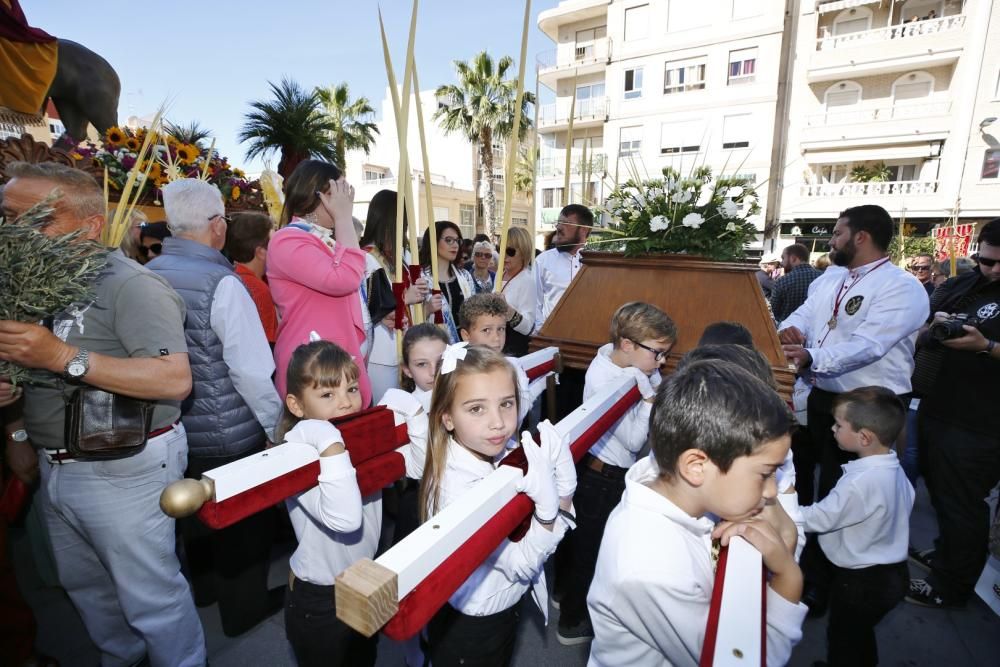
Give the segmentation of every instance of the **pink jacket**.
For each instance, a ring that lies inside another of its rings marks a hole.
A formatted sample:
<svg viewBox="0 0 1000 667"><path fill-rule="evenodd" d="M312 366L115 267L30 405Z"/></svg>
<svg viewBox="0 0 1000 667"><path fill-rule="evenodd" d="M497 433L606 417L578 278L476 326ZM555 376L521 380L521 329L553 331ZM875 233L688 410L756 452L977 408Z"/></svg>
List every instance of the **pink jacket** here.
<svg viewBox="0 0 1000 667"><path fill-rule="evenodd" d="M371 399L371 386L360 350L365 338L359 291L365 269L365 254L362 250L338 245L333 250L310 233L294 227L286 227L276 232L269 241L266 272L273 299L281 317L274 350L276 370L275 383L283 401L286 395L286 370L292 354L299 345L308 343L310 331L316 331L322 339L336 343L354 357L359 369L363 406L369 406Z"/></svg>

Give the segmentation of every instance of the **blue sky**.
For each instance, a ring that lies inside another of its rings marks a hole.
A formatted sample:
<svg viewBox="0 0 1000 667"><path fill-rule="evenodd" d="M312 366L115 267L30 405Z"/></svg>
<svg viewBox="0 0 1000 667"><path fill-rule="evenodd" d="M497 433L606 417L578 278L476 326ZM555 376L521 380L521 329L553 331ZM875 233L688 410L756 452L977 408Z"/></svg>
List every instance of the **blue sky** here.
<svg viewBox="0 0 1000 667"><path fill-rule="evenodd" d="M377 19L377 3L367 0L307 0L220 2L214 0L158 2L106 0L20 0L29 23L58 37L74 40L99 53L115 67L123 84L118 119L153 113L164 99L171 102L167 118L182 125L194 120L213 131L217 148L235 164L256 172L261 164L247 162L236 137L249 101L269 96L268 83L287 75L308 87L347 81L353 96L366 95L377 109L387 86ZM454 81L453 60L467 60L484 48L495 57L506 54L518 58L524 4L514 0L426 0L420 3L415 53L421 85L426 89ZM409 0L384 0L381 5L397 74L401 78L411 4ZM525 89L534 90L535 55L555 46L537 27L537 13L557 5L559 0L533 1Z"/></svg>

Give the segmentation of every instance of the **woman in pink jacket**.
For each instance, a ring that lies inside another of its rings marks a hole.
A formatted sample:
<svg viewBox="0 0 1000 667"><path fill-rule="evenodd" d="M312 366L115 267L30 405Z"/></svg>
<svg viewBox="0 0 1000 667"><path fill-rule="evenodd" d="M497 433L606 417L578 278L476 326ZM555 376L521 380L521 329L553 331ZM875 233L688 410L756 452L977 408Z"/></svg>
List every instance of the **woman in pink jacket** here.
<svg viewBox="0 0 1000 667"><path fill-rule="evenodd" d="M305 160L298 165L285 184L286 197L280 227L269 242L266 272L272 295L281 317L274 351L276 370L275 382L280 396L285 396L287 366L293 352L299 345L309 342L310 333L314 331L323 339L336 343L354 357L360 370L359 384L364 408L371 403L371 388L361 349L366 335L359 291L365 275L365 253L360 249L352 218L354 190L342 177L342 172L334 165L317 160Z"/></svg>

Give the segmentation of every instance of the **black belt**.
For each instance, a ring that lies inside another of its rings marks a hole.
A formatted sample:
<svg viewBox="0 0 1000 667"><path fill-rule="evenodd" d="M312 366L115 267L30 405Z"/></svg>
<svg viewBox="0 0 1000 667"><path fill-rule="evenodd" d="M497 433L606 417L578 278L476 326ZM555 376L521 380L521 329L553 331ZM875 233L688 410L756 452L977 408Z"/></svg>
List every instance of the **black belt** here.
<svg viewBox="0 0 1000 667"><path fill-rule="evenodd" d="M593 455L586 453L581 461L583 465L603 476L613 479L619 480L624 478L629 469L606 463Z"/></svg>

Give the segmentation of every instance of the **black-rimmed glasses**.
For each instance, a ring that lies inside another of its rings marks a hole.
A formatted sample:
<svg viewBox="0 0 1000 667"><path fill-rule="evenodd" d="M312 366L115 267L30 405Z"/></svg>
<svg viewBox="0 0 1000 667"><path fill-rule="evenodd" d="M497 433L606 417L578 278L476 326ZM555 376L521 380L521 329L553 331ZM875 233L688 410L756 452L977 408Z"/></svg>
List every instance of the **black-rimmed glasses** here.
<svg viewBox="0 0 1000 667"><path fill-rule="evenodd" d="M655 361L662 361L666 356L669 352L669 349L665 350L658 350L652 347L646 345L640 342L632 340L632 342L637 346L650 352L654 354Z"/></svg>

